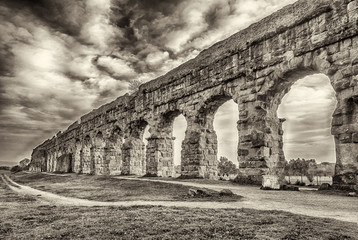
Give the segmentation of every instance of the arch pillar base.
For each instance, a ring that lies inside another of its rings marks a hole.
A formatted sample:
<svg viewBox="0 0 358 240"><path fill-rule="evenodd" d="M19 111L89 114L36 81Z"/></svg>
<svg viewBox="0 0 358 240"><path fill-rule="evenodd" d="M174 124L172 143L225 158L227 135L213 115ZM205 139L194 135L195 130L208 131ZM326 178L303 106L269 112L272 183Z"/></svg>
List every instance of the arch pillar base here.
<svg viewBox="0 0 358 240"><path fill-rule="evenodd" d="M332 128L332 133L335 137L336 153L336 161L335 174L333 178L333 184L335 188L347 190L354 190L358 191L358 128L357 124L358 114L358 95L357 86L351 85L347 85L344 87L336 87L337 94L336 94L338 102L337 107L333 115ZM349 78L340 81L350 82Z"/></svg>
<svg viewBox="0 0 358 240"><path fill-rule="evenodd" d="M187 131L186 138L183 142L182 146L182 159L181 174L181 178L195 178L216 179L218 178L217 169L217 140L215 131L210 129L203 129L199 130L191 130Z"/></svg>
<svg viewBox="0 0 358 240"><path fill-rule="evenodd" d="M145 151L144 153L145 146L143 142L139 139L135 138L128 138L130 139L126 139L126 141L123 145L123 161L122 174L125 175L144 175L143 167L145 156Z"/></svg>
<svg viewBox="0 0 358 240"><path fill-rule="evenodd" d="M239 169L239 174L236 181L244 184L267 185L275 189L277 188L277 181L280 185L284 179L283 173L285 164L285 159L283 149L282 151L283 142L282 135L283 137L282 123L286 120L277 118L276 113L277 112L263 107L258 102L248 102L241 104L240 119L238 123L239 133L239 145L238 149ZM268 182L276 182L273 184L268 184ZM272 179L270 180L265 181L265 179ZM277 180L272 180L277 178Z"/></svg>
<svg viewBox="0 0 358 240"><path fill-rule="evenodd" d="M110 175L119 175L121 174L122 160L122 153L121 146L117 147L112 147L106 150L106 161L108 162L109 174Z"/></svg>
<svg viewBox="0 0 358 240"><path fill-rule="evenodd" d="M174 176L173 148L173 143L174 137L152 137L148 138L147 153L146 174L151 176L166 177L170 177Z"/></svg>

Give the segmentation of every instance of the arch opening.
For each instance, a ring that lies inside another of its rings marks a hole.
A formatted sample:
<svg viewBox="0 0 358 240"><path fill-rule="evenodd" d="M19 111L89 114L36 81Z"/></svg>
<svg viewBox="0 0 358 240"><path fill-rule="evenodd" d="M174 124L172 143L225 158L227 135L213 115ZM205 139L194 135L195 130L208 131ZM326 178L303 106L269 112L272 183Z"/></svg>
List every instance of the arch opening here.
<svg viewBox="0 0 358 240"><path fill-rule="evenodd" d="M81 139L76 139L75 142L75 147L74 160L74 164L73 171L76 173L81 173L82 171L82 162L81 158L82 152L82 144L80 140Z"/></svg>
<svg viewBox="0 0 358 240"><path fill-rule="evenodd" d="M92 156L91 149L92 148L91 137L88 135L86 135L84 139L82 151L82 173L87 174L91 174L92 172L92 167L91 154Z"/></svg>
<svg viewBox="0 0 358 240"><path fill-rule="evenodd" d="M108 174L108 165L106 161L104 160L106 159L105 152L105 143L102 132L100 131L98 131L95 138L94 139L94 144L92 162L93 160L93 168L94 168L92 172L97 175L101 175Z"/></svg>
<svg viewBox="0 0 358 240"><path fill-rule="evenodd" d="M286 181L293 184L295 183L319 185L326 182L331 184L336 162L336 156L334 136L331 134L332 124L332 116L336 107L337 101L335 92L328 77L323 74L314 74L305 77L294 82L290 88L286 89L286 94L279 100L280 104L277 110L277 116L281 119L283 132L281 130L282 139L281 148L286 160L285 165L284 173Z"/></svg>
<svg viewBox="0 0 358 240"><path fill-rule="evenodd" d="M183 174L189 177L200 177L212 179L218 179L218 155L217 157L218 146L217 135L214 129L214 119L217 112L224 103L232 99L232 97L224 92L218 95L214 95L207 99L199 110L197 115L192 123L189 133L186 137L185 142L189 145L185 147L185 164L182 168ZM195 161L187 161L187 159L195 159ZM197 172L192 171L189 169L197 169ZM234 132L238 131L236 126ZM237 149L237 144L234 149Z"/></svg>
<svg viewBox="0 0 358 240"><path fill-rule="evenodd" d="M226 179L226 180L235 178L238 172L238 152L237 152L239 140L238 137L238 130L237 123L239 119L239 115L238 104L231 99L225 102L219 106L214 116L213 127L216 133L217 137L217 150L218 170L218 174L221 179Z"/></svg>
<svg viewBox="0 0 358 240"><path fill-rule="evenodd" d="M122 159L122 148L124 140L123 133L120 127L116 126L115 126L112 131L108 140L109 140L106 149L106 161L108 164L109 170L109 174L112 175L120 175L121 173Z"/></svg>
<svg viewBox="0 0 358 240"><path fill-rule="evenodd" d="M176 174L174 163L174 153L177 159L179 165L180 165L181 159L180 155L181 147L180 138L183 138L182 134L181 125L179 130L180 131L176 130L176 134L174 134L174 122L177 122L176 119L179 119L179 125L186 124L186 121L179 110L175 110L164 113L160 115L156 122L153 126L150 131L150 135L147 150L147 169L146 173L148 176L175 177L180 174ZM179 139L175 140L175 136L174 135L178 135L178 131L179 133ZM174 144L177 143L177 150L174 149ZM184 123L180 124L180 120L184 120ZM178 166L175 168L178 170Z"/></svg>
<svg viewBox="0 0 358 240"><path fill-rule="evenodd" d="M173 125L172 136L174 137L173 150L173 156L174 170L173 177L179 177L181 174L182 151L182 145L185 138L185 134L187 127L187 122L184 116L184 115L181 114L174 118Z"/></svg>
<svg viewBox="0 0 358 240"><path fill-rule="evenodd" d="M147 132L149 127L147 121L143 120L140 120L130 123L129 128L129 134L125 140L122 150L123 155L122 174L126 175L130 174L139 175L144 175L146 171L146 155L145 132Z"/></svg>
<svg viewBox="0 0 358 240"><path fill-rule="evenodd" d="M146 125L143 131L143 133L142 140L146 148L148 144L148 139L150 136L150 134L149 129L150 129L149 125Z"/></svg>

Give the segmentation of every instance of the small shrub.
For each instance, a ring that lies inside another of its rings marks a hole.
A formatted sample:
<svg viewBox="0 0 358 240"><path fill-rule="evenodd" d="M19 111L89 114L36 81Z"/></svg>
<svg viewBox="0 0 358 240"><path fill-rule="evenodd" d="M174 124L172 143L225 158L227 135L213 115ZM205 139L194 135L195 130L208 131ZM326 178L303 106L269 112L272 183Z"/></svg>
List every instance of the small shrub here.
<svg viewBox="0 0 358 240"><path fill-rule="evenodd" d="M147 173L142 177L157 177L157 174Z"/></svg>
<svg viewBox="0 0 358 240"><path fill-rule="evenodd" d="M14 166L9 170L13 173L21 172L22 170L22 168L20 166L16 165L17 166Z"/></svg>

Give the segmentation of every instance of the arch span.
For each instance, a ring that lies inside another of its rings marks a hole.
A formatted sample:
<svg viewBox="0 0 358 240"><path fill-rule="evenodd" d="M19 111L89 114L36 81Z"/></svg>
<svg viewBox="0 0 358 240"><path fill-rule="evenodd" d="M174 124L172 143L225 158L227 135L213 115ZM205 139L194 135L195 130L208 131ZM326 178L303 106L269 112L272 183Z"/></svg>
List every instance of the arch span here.
<svg viewBox="0 0 358 240"><path fill-rule="evenodd" d="M358 0L352 0L338 2L329 0L300 0L292 4L205 50L196 57L164 75L140 86L138 91L130 95L125 95L83 116L64 131L35 148L32 157L32 169L39 171L47 171L45 151L55 151L54 163L58 161L60 148L75 144L76 137L82 139L82 173L93 173L89 159L93 143L87 144L83 136L94 138L97 131L102 131L104 141L108 139L108 131L116 122L122 126L125 140L122 149L123 158L121 172L127 174L143 174L148 171L146 164L159 156L151 155L144 161L142 134L143 123L149 124L151 129L151 137L166 138L166 126L161 123L160 118L171 112L181 111L188 121L188 127L184 142L182 174L186 176L211 178L216 176L215 158L214 133L211 128L212 101L206 101L220 95L233 98L239 107L239 143L238 154L240 162L240 177L246 182L261 183L264 175L271 184L273 179L278 176L282 157L279 145L281 140L282 122L276 116L276 107L281 96L291 83L300 76L315 73L324 73L329 77L335 90L338 103L333 116L332 133L335 137L337 153L337 162L335 184L341 184L349 187L357 185L358 165L358 60L358 24ZM158 139L158 145L152 144L151 154L157 152L163 146ZM158 166L156 172L163 172L164 167Z"/></svg>

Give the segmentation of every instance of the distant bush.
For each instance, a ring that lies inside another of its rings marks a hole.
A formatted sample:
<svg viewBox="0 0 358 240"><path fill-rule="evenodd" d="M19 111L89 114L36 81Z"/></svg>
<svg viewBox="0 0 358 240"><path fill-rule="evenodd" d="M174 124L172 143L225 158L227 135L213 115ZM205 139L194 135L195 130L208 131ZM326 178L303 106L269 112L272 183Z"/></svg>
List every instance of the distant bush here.
<svg viewBox="0 0 358 240"><path fill-rule="evenodd" d="M14 173L21 172L22 170L23 169L19 166L18 165L14 166L9 170Z"/></svg>
<svg viewBox="0 0 358 240"><path fill-rule="evenodd" d="M300 186L304 186L307 184L304 182L300 182L298 179L294 185Z"/></svg>
<svg viewBox="0 0 358 240"><path fill-rule="evenodd" d="M8 166L0 166L0 170L10 170L10 167Z"/></svg>

